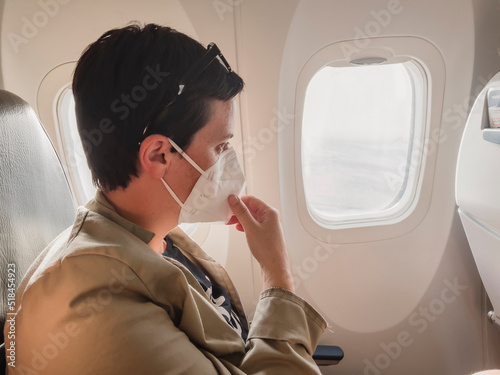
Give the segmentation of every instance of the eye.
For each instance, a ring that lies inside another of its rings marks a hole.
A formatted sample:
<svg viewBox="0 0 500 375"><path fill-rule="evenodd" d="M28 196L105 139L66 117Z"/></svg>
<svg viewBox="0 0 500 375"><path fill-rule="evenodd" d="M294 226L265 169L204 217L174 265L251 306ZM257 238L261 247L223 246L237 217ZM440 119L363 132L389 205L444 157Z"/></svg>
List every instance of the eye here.
<svg viewBox="0 0 500 375"><path fill-rule="evenodd" d="M223 143L218 146L217 145L217 150L220 152L222 152L226 150L230 147L230 143L228 142L224 142L226 143Z"/></svg>

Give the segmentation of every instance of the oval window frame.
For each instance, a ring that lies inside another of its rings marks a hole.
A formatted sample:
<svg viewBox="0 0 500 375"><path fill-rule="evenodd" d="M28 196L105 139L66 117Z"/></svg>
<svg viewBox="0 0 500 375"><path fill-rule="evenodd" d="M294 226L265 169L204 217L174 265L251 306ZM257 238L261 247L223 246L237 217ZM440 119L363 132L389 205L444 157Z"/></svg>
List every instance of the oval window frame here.
<svg viewBox="0 0 500 375"><path fill-rule="evenodd" d="M440 130L446 71L442 55L434 45L423 39L416 37L381 37L369 39L369 47L346 54L345 43L352 45L355 41L342 41L325 46L310 57L301 69L296 82L294 104L295 123L294 130L294 173L297 208L301 224L310 235L321 241L340 243L368 242L398 237L409 232L423 220L429 208L432 195L433 178L437 153L438 144L429 152L430 137ZM318 70L325 65L336 66L349 66L349 61L375 57L384 59L389 63L412 61L421 71L427 82L427 95L423 105L425 105L423 146L421 152L422 157L419 170L416 194L410 207L402 214L394 218L361 222L355 226L351 224L341 225L322 225L315 220L308 211L303 184L301 144L302 124L305 94L310 80Z"/></svg>

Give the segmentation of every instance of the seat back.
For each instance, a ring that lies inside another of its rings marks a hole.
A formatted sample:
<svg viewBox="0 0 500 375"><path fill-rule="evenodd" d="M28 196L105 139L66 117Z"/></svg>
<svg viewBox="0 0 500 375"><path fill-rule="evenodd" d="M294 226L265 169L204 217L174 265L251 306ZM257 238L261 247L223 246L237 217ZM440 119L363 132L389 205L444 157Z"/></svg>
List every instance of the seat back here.
<svg viewBox="0 0 500 375"><path fill-rule="evenodd" d="M30 265L41 251L63 230L72 224L75 216L75 210L70 189L60 162L50 141L34 111L24 100L9 92L0 89L0 251L0 321L1 329L0 342L4 342L3 331L7 314L15 311L17 307L7 310L9 300L9 282L14 281L17 288Z"/></svg>
<svg viewBox="0 0 500 375"><path fill-rule="evenodd" d="M490 319L500 325L500 273L497 268L500 263L500 195L498 191L500 184L499 164L500 160L500 128L495 127L500 125L500 72L485 87L478 96L469 116L463 136L458 159L456 182L456 197L460 216L480 275L486 291L491 301L494 310L489 313Z"/></svg>

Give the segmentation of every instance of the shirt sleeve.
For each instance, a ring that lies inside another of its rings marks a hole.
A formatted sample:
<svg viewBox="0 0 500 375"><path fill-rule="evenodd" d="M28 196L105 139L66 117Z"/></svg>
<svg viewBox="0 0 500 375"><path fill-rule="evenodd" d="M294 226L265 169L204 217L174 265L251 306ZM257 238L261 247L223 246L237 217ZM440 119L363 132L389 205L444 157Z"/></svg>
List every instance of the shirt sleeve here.
<svg viewBox="0 0 500 375"><path fill-rule="evenodd" d="M321 374L312 357L320 336L326 328L326 322L318 312L304 300L290 291L279 288L271 288L262 292L251 326L247 343L247 350L240 368L246 374L276 375L281 374Z"/></svg>

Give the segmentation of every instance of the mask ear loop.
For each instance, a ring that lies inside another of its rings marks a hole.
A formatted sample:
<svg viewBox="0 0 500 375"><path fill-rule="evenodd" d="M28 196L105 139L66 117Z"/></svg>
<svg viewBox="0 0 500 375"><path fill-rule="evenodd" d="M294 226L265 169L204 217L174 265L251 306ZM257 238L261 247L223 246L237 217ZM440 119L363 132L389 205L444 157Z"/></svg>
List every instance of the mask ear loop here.
<svg viewBox="0 0 500 375"><path fill-rule="evenodd" d="M198 171L201 175L206 176L206 172L201 169L182 149L172 140L169 137L168 139L170 143L180 154L183 157Z"/></svg>
<svg viewBox="0 0 500 375"><path fill-rule="evenodd" d="M182 209L184 206L184 205L173 191L164 180L162 177L161 180L163 184L170 194L179 205Z"/></svg>
<svg viewBox="0 0 500 375"><path fill-rule="evenodd" d="M200 174L206 176L206 172L201 169L180 147L172 140L169 138L167 138L172 146L180 153L180 155L186 159ZM170 194L179 205L182 208L184 208L184 205L173 191L169 186L164 180L165 179L161 178L162 183Z"/></svg>

